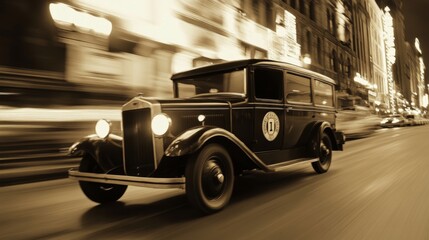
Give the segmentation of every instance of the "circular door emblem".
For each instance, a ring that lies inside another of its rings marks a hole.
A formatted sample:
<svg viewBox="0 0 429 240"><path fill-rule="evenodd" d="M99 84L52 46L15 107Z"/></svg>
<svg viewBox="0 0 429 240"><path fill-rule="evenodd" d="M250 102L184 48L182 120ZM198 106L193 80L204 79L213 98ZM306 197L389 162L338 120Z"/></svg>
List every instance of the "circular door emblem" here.
<svg viewBox="0 0 429 240"><path fill-rule="evenodd" d="M278 116L277 117L276 113L270 111L266 113L263 119L262 126L262 131L265 138L269 141L273 141L277 136L279 132L280 126L280 124Z"/></svg>

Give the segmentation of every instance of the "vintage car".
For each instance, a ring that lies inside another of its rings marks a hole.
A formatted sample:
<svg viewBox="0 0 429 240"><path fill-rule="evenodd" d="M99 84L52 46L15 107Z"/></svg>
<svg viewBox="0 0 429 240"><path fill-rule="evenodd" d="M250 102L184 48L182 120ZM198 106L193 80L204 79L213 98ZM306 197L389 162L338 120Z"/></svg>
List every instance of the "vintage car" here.
<svg viewBox="0 0 429 240"><path fill-rule="evenodd" d="M410 125L410 121L402 115L400 114L393 114L395 115L390 115L386 117L383 118L380 123L380 126L383 127L387 128L388 127L402 127Z"/></svg>
<svg viewBox="0 0 429 240"><path fill-rule="evenodd" d="M186 190L186 194L191 204L206 214L221 210L227 205L233 192L234 180L244 172L262 171L269 172L279 171L297 163L309 162L317 173L323 173L329 170L333 150L342 150L345 139L344 134L335 129L335 82L330 78L296 66L274 61L251 59L223 63L202 67L179 73L173 75L174 99L160 99L139 95L122 106L122 136L110 134L110 123L106 120L100 120L96 125L96 134L88 136L70 147L69 155L83 157L78 169L72 169L68 172L70 177L78 180L81 188L88 198L98 203L116 202L124 193L128 185L157 188L181 188Z"/></svg>

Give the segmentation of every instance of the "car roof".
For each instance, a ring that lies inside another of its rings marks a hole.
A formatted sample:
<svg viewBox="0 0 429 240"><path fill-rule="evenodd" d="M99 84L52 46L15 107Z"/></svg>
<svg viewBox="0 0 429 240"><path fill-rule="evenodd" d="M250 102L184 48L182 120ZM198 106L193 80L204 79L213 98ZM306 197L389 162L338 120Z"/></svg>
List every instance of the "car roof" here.
<svg viewBox="0 0 429 240"><path fill-rule="evenodd" d="M278 61L265 59L245 59L243 60L229 61L227 62L209 65L192 69L187 71L179 72L172 75L171 80L175 80L193 77L205 74L226 71L236 69L244 68L250 65L258 66L259 65L265 65L276 66L288 69L299 73L303 73L307 75L311 75L330 83L335 84L334 80L326 76L310 70L294 65Z"/></svg>

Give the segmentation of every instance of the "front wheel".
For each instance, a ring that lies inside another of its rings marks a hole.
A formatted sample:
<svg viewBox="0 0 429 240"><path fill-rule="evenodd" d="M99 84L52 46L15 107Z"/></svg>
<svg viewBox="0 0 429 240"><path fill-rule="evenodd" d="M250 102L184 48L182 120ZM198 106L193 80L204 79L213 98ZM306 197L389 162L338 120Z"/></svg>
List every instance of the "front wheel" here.
<svg viewBox="0 0 429 240"><path fill-rule="evenodd" d="M121 198L125 192L128 186L124 185L110 184L93 182L79 181L79 184L83 192L89 199L100 204L114 202ZM86 155L82 159L79 168L79 172L98 173L103 173L93 157Z"/></svg>
<svg viewBox="0 0 429 240"><path fill-rule="evenodd" d="M234 182L234 176L233 165L229 154L220 144L209 144L200 151L190 158L187 164L185 172L186 182L186 193L188 198L192 205L193 205L207 215L221 210L228 204L232 194Z"/></svg>
<svg viewBox="0 0 429 240"><path fill-rule="evenodd" d="M312 166L315 171L320 174L320 173L324 173L328 171L330 167L331 163L332 155L332 146L331 141L329 137L326 133L323 133L320 140L319 155L319 160L315 162L312 163Z"/></svg>

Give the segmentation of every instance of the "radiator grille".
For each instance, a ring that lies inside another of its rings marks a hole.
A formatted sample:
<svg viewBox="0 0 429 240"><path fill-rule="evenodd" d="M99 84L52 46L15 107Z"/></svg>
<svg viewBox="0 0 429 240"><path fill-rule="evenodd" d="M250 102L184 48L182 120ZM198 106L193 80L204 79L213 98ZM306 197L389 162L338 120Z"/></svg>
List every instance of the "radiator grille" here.
<svg viewBox="0 0 429 240"><path fill-rule="evenodd" d="M125 168L127 175L136 176L149 176L155 169L154 159L153 140L151 130L151 112L150 108L144 108L133 110L125 111L122 113L123 123L124 159Z"/></svg>

